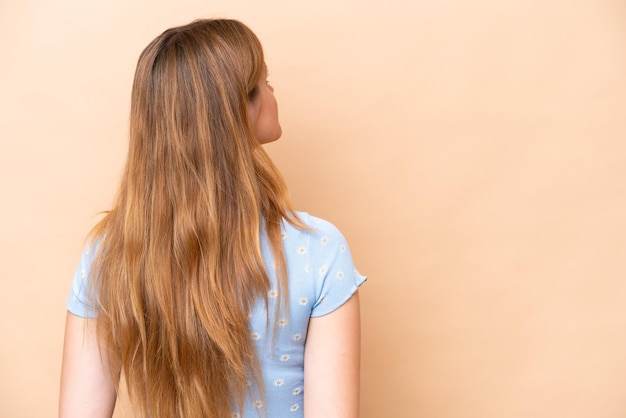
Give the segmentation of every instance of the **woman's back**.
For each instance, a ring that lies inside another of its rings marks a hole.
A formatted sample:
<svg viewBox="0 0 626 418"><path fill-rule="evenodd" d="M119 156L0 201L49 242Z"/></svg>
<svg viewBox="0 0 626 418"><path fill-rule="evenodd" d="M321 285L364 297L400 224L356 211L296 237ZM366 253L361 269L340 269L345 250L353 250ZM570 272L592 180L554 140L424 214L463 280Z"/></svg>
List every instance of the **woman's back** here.
<svg viewBox="0 0 626 418"><path fill-rule="evenodd" d="M289 303L286 311L280 312L277 302L277 277L270 271L270 286L267 308L262 297L257 300L249 316L250 335L256 346L262 373L265 392L265 400L259 392L251 390L241 417L255 417L257 408L263 408L271 418L304 416L304 371L305 361L304 352L310 317L321 317L334 311L348 301L366 279L357 272L353 264L348 244L338 229L328 222L305 213L299 213L300 218L311 229L303 230L294 227L288 223L283 223L282 232L289 282ZM87 281L90 276L95 250L88 247L83 253L80 265L76 272L70 296L67 303L68 311L80 317L95 317L94 311L90 306ZM273 259L266 235L261 231L261 248L264 261L269 266L273 265ZM239 412L233 411L234 417Z"/></svg>

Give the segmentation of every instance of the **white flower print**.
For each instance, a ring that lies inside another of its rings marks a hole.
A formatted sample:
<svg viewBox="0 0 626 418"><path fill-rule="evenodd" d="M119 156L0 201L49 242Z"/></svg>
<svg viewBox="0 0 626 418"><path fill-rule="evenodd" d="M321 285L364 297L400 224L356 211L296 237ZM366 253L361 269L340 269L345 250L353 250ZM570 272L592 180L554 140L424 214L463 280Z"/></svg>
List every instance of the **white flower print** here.
<svg viewBox="0 0 626 418"><path fill-rule="evenodd" d="M290 407L290 411L292 412L296 412L299 408L299 405L298 404L294 404Z"/></svg>
<svg viewBox="0 0 626 418"><path fill-rule="evenodd" d="M337 278L340 280L344 278L344 273L340 271L340 272L337 273Z"/></svg>
<svg viewBox="0 0 626 418"><path fill-rule="evenodd" d="M310 266L308 265L306 266L305 266L304 270L306 273L310 273Z"/></svg>
<svg viewBox="0 0 626 418"><path fill-rule="evenodd" d="M281 361L283 362L287 362L290 358L291 357L287 354L283 354L280 358Z"/></svg>
<svg viewBox="0 0 626 418"><path fill-rule="evenodd" d="M273 290L270 290L268 294L270 298L275 298L277 296L278 292L276 290L272 289Z"/></svg>
<svg viewBox="0 0 626 418"><path fill-rule="evenodd" d="M292 392L294 396L296 396L302 393L302 389L301 387L297 387L292 391L294 392Z"/></svg>
<svg viewBox="0 0 626 418"><path fill-rule="evenodd" d="M329 241L328 237L324 237L321 239L321 243L323 244L327 244Z"/></svg>
<svg viewBox="0 0 626 418"><path fill-rule="evenodd" d="M284 232L281 233L281 238L284 240L288 238L288 235Z"/></svg>
<svg viewBox="0 0 626 418"><path fill-rule="evenodd" d="M260 400L258 400L253 403L254 407L258 409L259 407L260 409L263 405L263 404Z"/></svg>
<svg viewBox="0 0 626 418"><path fill-rule="evenodd" d="M304 306L308 303L308 299L304 297L301 297L299 300L299 304L303 306Z"/></svg>
<svg viewBox="0 0 626 418"><path fill-rule="evenodd" d="M343 252L347 251L346 250L346 246L345 245L341 245L340 247L340 251Z"/></svg>
<svg viewBox="0 0 626 418"><path fill-rule="evenodd" d="M283 385L284 383L284 381L283 380L279 378L279 379L274 380L273 384L275 385L273 386L279 387Z"/></svg>
<svg viewBox="0 0 626 418"><path fill-rule="evenodd" d="M306 253L306 248L304 247L299 247L297 250L298 253L301 254L301 255Z"/></svg>
<svg viewBox="0 0 626 418"><path fill-rule="evenodd" d="M302 337L302 335L298 333L297 333L293 335L292 339L295 341L299 341Z"/></svg>
<svg viewBox="0 0 626 418"><path fill-rule="evenodd" d="M80 277L83 278L85 277L86 273L83 269L80 273Z"/></svg>
<svg viewBox="0 0 626 418"><path fill-rule="evenodd" d="M241 417L240 414L235 412L236 413L232 413L231 417L234 418L239 418Z"/></svg>
<svg viewBox="0 0 626 418"><path fill-rule="evenodd" d="M285 327L287 324L287 320L284 318L280 318L278 321L278 326L281 327Z"/></svg>
<svg viewBox="0 0 626 418"><path fill-rule="evenodd" d="M256 332L253 332L251 336L253 340L259 340L260 338L260 334Z"/></svg>
<svg viewBox="0 0 626 418"><path fill-rule="evenodd" d="M321 267L319 271L321 275L322 274L325 274L327 270L328 269L324 266L325 267Z"/></svg>

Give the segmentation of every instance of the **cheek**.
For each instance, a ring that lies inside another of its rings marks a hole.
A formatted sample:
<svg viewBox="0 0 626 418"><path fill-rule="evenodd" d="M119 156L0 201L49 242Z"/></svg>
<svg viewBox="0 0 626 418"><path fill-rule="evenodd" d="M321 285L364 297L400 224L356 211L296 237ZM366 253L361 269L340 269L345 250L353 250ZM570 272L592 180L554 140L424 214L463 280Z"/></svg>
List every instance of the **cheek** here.
<svg viewBox="0 0 626 418"><path fill-rule="evenodd" d="M278 123L278 118L279 120L278 113L278 106L277 101L273 93L271 97L272 101L272 109L273 115L276 120L276 123Z"/></svg>
<svg viewBox="0 0 626 418"><path fill-rule="evenodd" d="M280 137L282 133L282 129L279 123L277 103L272 95L265 100L259 110L255 125L255 132L260 142L263 143L274 141Z"/></svg>
<svg viewBox="0 0 626 418"><path fill-rule="evenodd" d="M275 98L272 95L271 111L271 116L272 124L275 128L279 130L281 129L279 121L278 108L277 102Z"/></svg>
<svg viewBox="0 0 626 418"><path fill-rule="evenodd" d="M268 93L263 99L258 110L257 118L266 129L274 126L278 124L278 109L277 102L273 94Z"/></svg>

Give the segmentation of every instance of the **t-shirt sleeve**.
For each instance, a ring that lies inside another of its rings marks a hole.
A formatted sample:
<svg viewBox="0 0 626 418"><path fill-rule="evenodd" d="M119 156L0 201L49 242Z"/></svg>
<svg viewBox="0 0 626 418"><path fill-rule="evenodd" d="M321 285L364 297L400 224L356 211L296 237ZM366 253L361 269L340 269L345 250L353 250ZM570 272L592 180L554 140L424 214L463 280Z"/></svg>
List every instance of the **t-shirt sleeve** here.
<svg viewBox="0 0 626 418"><path fill-rule="evenodd" d="M339 230L327 221L318 220L311 225L317 230L311 239L315 241L315 250L311 252L311 267L318 280L316 287L316 299L311 311L311 317L319 317L332 312L348 301L356 292L361 285L366 281L367 277L360 274L354 265L348 244Z"/></svg>
<svg viewBox="0 0 626 418"><path fill-rule="evenodd" d="M66 305L69 312L77 316L85 318L93 318L97 316L94 308L92 304L94 299L90 297L90 289L88 281L91 274L91 269L96 250L88 244L83 251L79 265L74 275L70 293Z"/></svg>

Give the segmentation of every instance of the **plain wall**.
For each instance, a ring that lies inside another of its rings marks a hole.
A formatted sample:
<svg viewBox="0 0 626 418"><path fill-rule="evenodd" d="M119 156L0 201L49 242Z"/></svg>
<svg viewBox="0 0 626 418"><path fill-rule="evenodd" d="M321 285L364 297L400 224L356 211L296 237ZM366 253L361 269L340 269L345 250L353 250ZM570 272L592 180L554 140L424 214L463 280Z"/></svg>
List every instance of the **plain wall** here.
<svg viewBox="0 0 626 418"><path fill-rule="evenodd" d="M455 418L516 417L626 417L626 3L622 0L567 1L557 0L463 0L362 2L356 0L280 1L157 1L2 0L0 7L0 273L0 417L42 417L56 414L66 296L85 235L111 201L125 157L130 88L137 56L149 41L168 27L201 17L230 16L248 23L262 40L281 112L284 137L267 148L287 179L296 207L333 221L348 238L359 270L371 277L361 291L363 324L362 418L401 417Z"/></svg>

